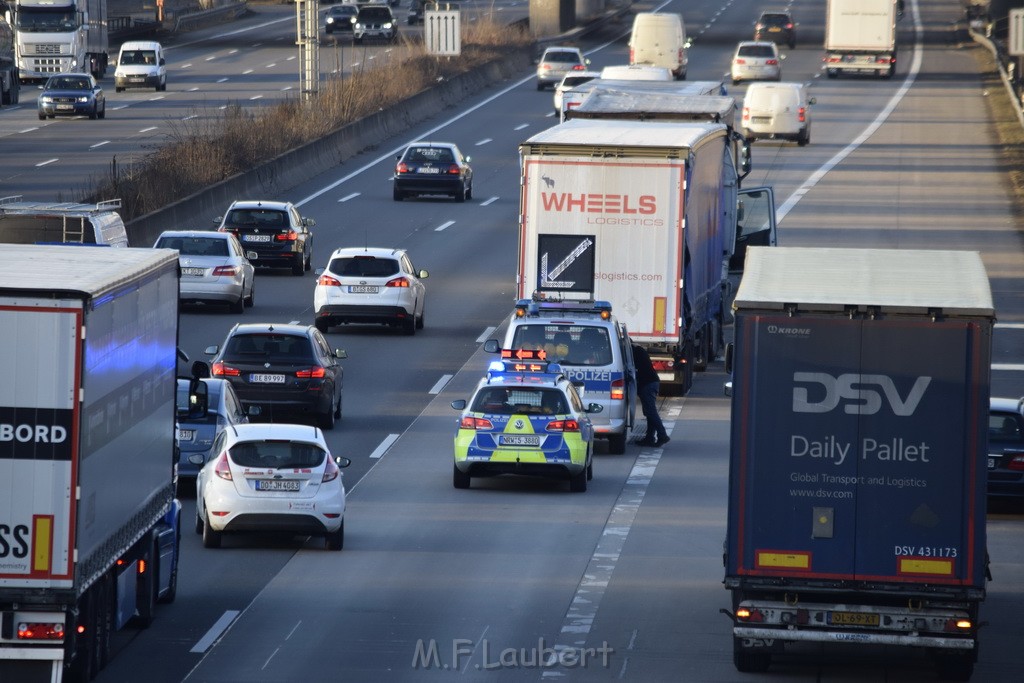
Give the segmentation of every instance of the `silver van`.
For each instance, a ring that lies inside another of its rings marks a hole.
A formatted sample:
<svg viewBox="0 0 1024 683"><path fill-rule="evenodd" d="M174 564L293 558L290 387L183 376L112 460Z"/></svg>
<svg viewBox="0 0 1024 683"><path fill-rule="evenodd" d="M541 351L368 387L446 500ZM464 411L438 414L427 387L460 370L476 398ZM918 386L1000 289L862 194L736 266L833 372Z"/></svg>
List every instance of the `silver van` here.
<svg viewBox="0 0 1024 683"><path fill-rule="evenodd" d="M741 123L742 133L748 140L765 139L778 139L795 141L801 146L809 145L811 133L811 106L817 101L808 94L807 88L803 83L791 82L756 82L749 85L743 101Z"/></svg>

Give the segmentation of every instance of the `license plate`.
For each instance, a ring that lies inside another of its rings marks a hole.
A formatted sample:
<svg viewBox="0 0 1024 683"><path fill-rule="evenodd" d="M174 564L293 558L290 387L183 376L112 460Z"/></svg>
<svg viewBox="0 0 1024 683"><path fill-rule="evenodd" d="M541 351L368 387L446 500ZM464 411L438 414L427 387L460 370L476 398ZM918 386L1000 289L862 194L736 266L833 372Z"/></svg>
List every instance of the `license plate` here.
<svg viewBox="0 0 1024 683"><path fill-rule="evenodd" d="M374 294L378 293L379 289L377 286L349 286L349 293L359 293Z"/></svg>
<svg viewBox="0 0 1024 683"><path fill-rule="evenodd" d="M988 469L991 470L997 469L999 458L995 457L988 457Z"/></svg>
<svg viewBox="0 0 1024 683"><path fill-rule="evenodd" d="M257 491L299 491L301 483L297 480L255 480L255 487Z"/></svg>
<svg viewBox="0 0 1024 683"><path fill-rule="evenodd" d="M244 234L243 237L243 241L250 242L259 242L264 243L272 241L272 235L266 235Z"/></svg>
<svg viewBox="0 0 1024 683"><path fill-rule="evenodd" d="M191 429L177 429L177 439L180 441L192 441L195 436L195 430Z"/></svg>
<svg viewBox="0 0 1024 683"><path fill-rule="evenodd" d="M536 447L540 445L540 437L535 435L502 435L499 440L500 445L507 446L521 446Z"/></svg>
<svg viewBox="0 0 1024 683"><path fill-rule="evenodd" d="M771 117L755 116L750 118L753 123L771 123Z"/></svg>
<svg viewBox="0 0 1024 683"><path fill-rule="evenodd" d="M441 172L439 168L433 167L420 167L418 172L422 174L438 174Z"/></svg>
<svg viewBox="0 0 1024 683"><path fill-rule="evenodd" d="M206 270L202 268L186 267L188 268L182 268L181 271L182 275L193 276L203 276Z"/></svg>
<svg viewBox="0 0 1024 683"><path fill-rule="evenodd" d="M280 384L285 383L285 376L281 374L250 374L250 382L255 383L271 383Z"/></svg>
<svg viewBox="0 0 1024 683"><path fill-rule="evenodd" d="M854 612L829 612L829 623L836 625L871 626L879 627L880 621L879 614Z"/></svg>
<svg viewBox="0 0 1024 683"><path fill-rule="evenodd" d="M72 110L73 110L73 105L63 104L59 104L55 106L57 110L65 111Z"/></svg>
<svg viewBox="0 0 1024 683"><path fill-rule="evenodd" d="M776 32L780 32L781 30L781 28L777 27L770 27L769 30L769 32L775 33Z"/></svg>

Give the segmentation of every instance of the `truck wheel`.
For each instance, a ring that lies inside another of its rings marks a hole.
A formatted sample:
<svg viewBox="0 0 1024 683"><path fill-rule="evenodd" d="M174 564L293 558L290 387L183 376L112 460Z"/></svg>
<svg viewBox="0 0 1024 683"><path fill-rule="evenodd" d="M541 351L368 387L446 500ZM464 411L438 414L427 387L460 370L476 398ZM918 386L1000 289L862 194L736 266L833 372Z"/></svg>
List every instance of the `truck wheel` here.
<svg viewBox="0 0 1024 683"><path fill-rule="evenodd" d="M344 543L344 518L339 528L336 532L326 534L325 540L325 546L327 550L339 551L343 549Z"/></svg>
<svg viewBox="0 0 1024 683"><path fill-rule="evenodd" d="M95 678L97 671L93 668L94 662L93 650L95 621L94 617L95 601L92 588L80 599L77 623L86 627L84 633L75 633L74 655L63 681L67 683L88 683Z"/></svg>
<svg viewBox="0 0 1024 683"><path fill-rule="evenodd" d="M577 474L570 477L569 484L570 492L577 493L581 493L587 491L587 484L586 467Z"/></svg>
<svg viewBox="0 0 1024 683"><path fill-rule="evenodd" d="M767 671L770 666L771 660L771 654L762 652L752 652L742 647L740 639L734 637L734 650L733 655L734 665L737 671L744 673L762 673Z"/></svg>
<svg viewBox="0 0 1024 683"><path fill-rule="evenodd" d="M459 489L466 489L470 488L471 478L469 474L460 471L457 466L453 465L453 487Z"/></svg>
<svg viewBox="0 0 1024 683"><path fill-rule="evenodd" d="M608 449L610 454L617 455L625 454L627 435L624 431L623 433L610 435L608 441Z"/></svg>
<svg viewBox="0 0 1024 683"><path fill-rule="evenodd" d="M93 649L93 669L97 674L104 669L110 658L111 635L113 628L112 591L108 575L103 575L95 585L97 602L94 612L95 619Z"/></svg>

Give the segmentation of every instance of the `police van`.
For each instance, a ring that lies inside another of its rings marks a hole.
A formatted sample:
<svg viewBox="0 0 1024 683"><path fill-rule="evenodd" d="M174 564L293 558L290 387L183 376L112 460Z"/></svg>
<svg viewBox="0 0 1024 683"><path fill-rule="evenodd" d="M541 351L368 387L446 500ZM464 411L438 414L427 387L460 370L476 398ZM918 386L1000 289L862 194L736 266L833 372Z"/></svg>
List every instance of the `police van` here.
<svg viewBox="0 0 1024 683"><path fill-rule="evenodd" d="M633 426L637 402L635 372L630 338L624 325L613 316L611 302L588 300L558 301L523 299L517 302L503 344L494 339L486 341L485 350L494 353L501 349L544 349L548 361L558 363L562 372L578 387L582 387L583 401L600 403L603 407L602 412L592 417L596 437L608 440L610 454L625 453L626 440Z"/></svg>

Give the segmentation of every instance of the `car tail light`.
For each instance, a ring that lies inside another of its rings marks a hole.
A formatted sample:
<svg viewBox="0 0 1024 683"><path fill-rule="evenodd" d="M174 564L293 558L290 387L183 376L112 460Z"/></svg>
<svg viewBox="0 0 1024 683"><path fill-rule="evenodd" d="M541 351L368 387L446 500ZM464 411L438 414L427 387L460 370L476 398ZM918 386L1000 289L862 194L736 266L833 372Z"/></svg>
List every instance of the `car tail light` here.
<svg viewBox="0 0 1024 683"><path fill-rule="evenodd" d="M632 64L634 63L635 55L635 50L631 47L629 51L629 63Z"/></svg>
<svg viewBox="0 0 1024 683"><path fill-rule="evenodd" d="M325 375L325 369L320 366L314 366L310 368L296 371L295 376L298 378L323 378Z"/></svg>
<svg viewBox="0 0 1024 683"><path fill-rule="evenodd" d="M550 70L552 67L552 65L548 63L541 63L539 67L543 70Z"/></svg>
<svg viewBox="0 0 1024 683"><path fill-rule="evenodd" d="M766 62L767 65L771 65L773 66L778 64L779 63L777 59L767 59Z"/></svg>
<svg viewBox="0 0 1024 683"><path fill-rule="evenodd" d="M759 23L755 25L755 31L760 31L764 30L765 26L762 24Z"/></svg>
<svg viewBox="0 0 1024 683"><path fill-rule="evenodd" d="M1014 455L1006 466L1007 469L1014 471L1024 471L1024 454L1017 454L1019 455Z"/></svg>
<svg viewBox="0 0 1024 683"><path fill-rule="evenodd" d="M219 478L229 481L233 479L226 451L220 455L215 465L214 472Z"/></svg>
<svg viewBox="0 0 1024 683"><path fill-rule="evenodd" d="M737 58L734 60L735 64L741 65L745 65L746 63L747 62L743 59L741 58Z"/></svg>
<svg viewBox="0 0 1024 683"><path fill-rule="evenodd" d="M483 430L489 430L493 429L493 425L490 420L483 418L469 416L461 417L460 424L460 429Z"/></svg>
<svg viewBox="0 0 1024 683"><path fill-rule="evenodd" d="M239 236L239 231L235 229L232 229L224 227L220 227L217 231L219 232L223 232L230 233L236 236L236 237Z"/></svg>
<svg viewBox="0 0 1024 683"><path fill-rule="evenodd" d="M212 364L211 372L213 376L240 376L241 372L237 369L227 365L221 361L218 361Z"/></svg>
<svg viewBox="0 0 1024 683"><path fill-rule="evenodd" d="M625 397L625 379L623 378L613 379L611 383L611 399L616 400L623 400Z"/></svg>
<svg viewBox="0 0 1024 683"><path fill-rule="evenodd" d="M405 162L401 162L396 165L396 173L409 173L409 166Z"/></svg>
<svg viewBox="0 0 1024 683"><path fill-rule="evenodd" d="M798 110L798 119L801 123L806 121L806 108L801 106Z"/></svg>
<svg viewBox="0 0 1024 683"><path fill-rule="evenodd" d="M747 121L750 119L750 114L748 106L743 108L742 116L742 120Z"/></svg>
<svg viewBox="0 0 1024 683"><path fill-rule="evenodd" d="M565 104L566 109L569 109L577 107L580 105L580 102L569 102Z"/></svg>
<svg viewBox="0 0 1024 683"><path fill-rule="evenodd" d="M448 174L452 174L456 175L460 174L461 170L458 164L451 164L448 170Z"/></svg>
<svg viewBox="0 0 1024 683"><path fill-rule="evenodd" d="M233 276L239 273L240 268L233 266L218 266L213 270L212 275L215 276Z"/></svg>
<svg viewBox="0 0 1024 683"><path fill-rule="evenodd" d="M786 25L785 23L785 28L788 30L792 30L794 26L792 23L787 23Z"/></svg>
<svg viewBox="0 0 1024 683"><path fill-rule="evenodd" d="M410 285L408 278L404 277L399 277L389 281L385 285L385 287L391 287L408 288Z"/></svg>
<svg viewBox="0 0 1024 683"><path fill-rule="evenodd" d="M322 480L322 483L326 483L334 480L340 475L340 470L334 460L328 455L325 469Z"/></svg>
<svg viewBox="0 0 1024 683"><path fill-rule="evenodd" d="M284 233L280 233L274 236L276 241L296 241L298 237L297 233L293 231L291 231Z"/></svg>
<svg viewBox="0 0 1024 683"><path fill-rule="evenodd" d="M579 421L572 419L566 420L555 420L548 423L547 427L547 431L552 432L580 432Z"/></svg>
<svg viewBox="0 0 1024 683"><path fill-rule="evenodd" d="M317 286L341 286L340 281L335 278L325 274L321 275L317 281Z"/></svg>
<svg viewBox="0 0 1024 683"><path fill-rule="evenodd" d="M585 69L585 66L581 64L578 64L573 66L572 70L577 71L581 71Z"/></svg>

